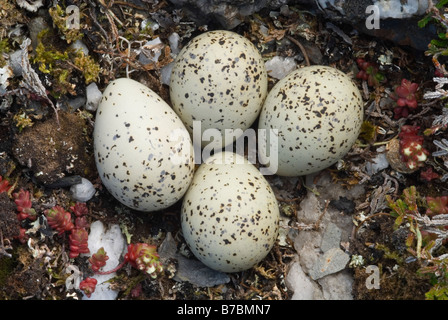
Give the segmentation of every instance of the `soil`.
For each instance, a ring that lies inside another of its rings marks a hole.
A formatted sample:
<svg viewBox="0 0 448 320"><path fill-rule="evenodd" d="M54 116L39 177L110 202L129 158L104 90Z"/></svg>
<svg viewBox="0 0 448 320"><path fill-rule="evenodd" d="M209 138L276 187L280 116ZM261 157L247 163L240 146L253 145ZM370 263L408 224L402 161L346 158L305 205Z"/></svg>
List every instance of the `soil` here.
<svg viewBox="0 0 448 320"><path fill-rule="evenodd" d="M391 63L380 66L388 81L375 89L356 79L366 103L366 118L377 130L368 140L361 140L345 158L342 167L329 167L334 181L349 189L360 182L366 184L367 193L357 201L333 203L363 226L356 228L347 250L352 255L361 255L367 263L379 266L382 280L380 290L369 290L365 285L369 275L361 268L348 268L354 277L353 298L359 300L404 300L425 299L433 284L429 275L423 275L417 271L428 264L422 259L413 259L406 242L410 230L405 227L396 228L387 206L374 210L371 204L387 193L397 200L406 188L414 185L423 196L444 196L448 194L447 184L440 179L448 170L443 164L444 158L429 157L428 161L416 171L406 172L390 167L371 176L366 175L365 165L377 155L377 147L395 138L403 124L415 125L423 129L431 127L435 117L440 116L444 102L423 100L421 93L434 90L434 67L430 57L421 52L362 34L353 34L349 26L340 26L352 40L352 46L323 27L325 20L298 7L290 17L279 16L275 24L267 9L249 18L234 30L264 48L265 59L276 55L297 57L300 65L305 65L308 58L312 64L330 65L355 77L357 70L356 58L361 56L370 61L376 61L383 56L391 57ZM80 108L76 110L58 110L58 121L53 110L45 100L37 99L34 92L22 92L11 94L13 101L7 109L0 111L0 176L12 185L12 189L0 193L0 299L5 300L42 299L82 299L82 292L76 289L66 290L65 281L69 275L63 272L68 264L75 264L86 275L92 274L86 257L68 258L68 234L57 235L48 226L40 225L36 231L37 223L29 218L18 222L13 193L21 189L30 191L33 206L40 222L44 211L56 205L69 209L73 204L69 188L79 176L89 179L98 191L88 203L87 222L101 220L105 225L116 224L126 225L134 242L146 242L159 246L168 231L177 240L179 249L183 243L179 219L180 203L155 214L142 213L122 206L102 186L93 161L92 133L95 115ZM167 44L169 35L175 30L181 37L182 46L199 33L220 27L214 25L202 26L190 21L163 0L155 8L148 5L143 10L137 5L117 1L106 9L97 1L89 1L83 5L83 41L102 68L96 83L102 91L111 80L129 74L155 91L169 104L169 88L160 81L160 69L172 61L167 47L157 63L144 66L138 64L135 53L119 42L118 34L129 40L131 50L156 33ZM251 299L288 300L292 295L284 280L296 253L293 246L283 246L277 243L267 257L257 266L249 270L229 275L230 283L208 288L197 287L187 282L175 282L167 271L154 280L133 268L122 269L111 284L119 293L118 299L225 299L246 300ZM418 99L420 106L406 118L394 119L395 102L387 98L404 77L419 84ZM9 17L1 27L6 33L19 21L43 17L52 25L47 6L31 13L7 0L0 0L12 8ZM285 190L277 190L280 203L289 205L292 209L290 226L298 222L294 213L309 190L301 186L285 184ZM139 38L134 27L156 12L165 25ZM63 94L66 100L85 94L85 83L80 70L74 68L71 83L77 89ZM55 103L62 97L50 94L53 75L37 71L49 94L49 99ZM425 147L430 154L438 149L431 140L448 138L443 128L436 137L425 137ZM420 174L430 167L440 177L426 182ZM63 32L52 26L60 48L66 46ZM292 41L285 41L294 28L300 31L293 38L303 44L305 52ZM10 78L9 91L19 90L20 77ZM16 116L24 114L33 124L23 126ZM269 38L265 39L259 29L262 24L268 26ZM384 213L361 223L360 217L380 213ZM386 189L386 181L394 181L394 189ZM14 49L20 49L11 39L9 45ZM440 255L446 252L446 245L439 249ZM38 63L31 63L34 69L39 70ZM269 85L273 86L277 80L271 78ZM29 231L26 235L21 234L20 228ZM117 28L117 19L124 23ZM383 194L375 194L382 187Z"/></svg>

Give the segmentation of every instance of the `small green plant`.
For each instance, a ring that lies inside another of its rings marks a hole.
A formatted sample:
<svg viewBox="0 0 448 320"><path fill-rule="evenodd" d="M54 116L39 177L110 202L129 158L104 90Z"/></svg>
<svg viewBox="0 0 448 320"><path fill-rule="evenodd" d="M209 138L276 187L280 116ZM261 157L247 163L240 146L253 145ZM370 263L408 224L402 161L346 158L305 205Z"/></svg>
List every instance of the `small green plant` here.
<svg viewBox="0 0 448 320"><path fill-rule="evenodd" d="M394 201L392 199L389 195L386 196L386 200L391 211L390 214L397 219L395 219L394 228L397 229L403 224L406 223L409 227L410 232L406 240L406 245L408 248L411 247L415 239L417 239L417 249L416 247L417 256L419 259L421 254L422 238L420 227L416 218L419 214L418 203L417 203L420 198L415 186L411 186L403 191L402 197Z"/></svg>
<svg viewBox="0 0 448 320"><path fill-rule="evenodd" d="M394 228L397 229L404 226L409 228L409 233L406 241L407 251L417 258L422 266L417 272L422 275L428 275L433 286L426 294L426 299L443 300L448 299L448 254L442 254L437 256L436 252L446 252L443 246L448 236L447 232L448 224L448 220L444 220L443 216L448 209L447 205L448 197L422 197L414 185L404 190L400 198L393 200L390 196L386 196L386 200L391 211L390 214L395 218ZM440 219L432 219L434 215L439 215ZM422 216L421 212L426 208L426 214Z"/></svg>

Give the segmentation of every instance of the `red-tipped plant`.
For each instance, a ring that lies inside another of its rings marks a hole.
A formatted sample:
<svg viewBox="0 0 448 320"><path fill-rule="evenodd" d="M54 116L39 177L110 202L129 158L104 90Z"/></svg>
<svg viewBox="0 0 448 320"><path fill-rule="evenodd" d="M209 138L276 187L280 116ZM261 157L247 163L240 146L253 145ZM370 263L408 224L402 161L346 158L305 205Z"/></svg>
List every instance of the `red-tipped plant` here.
<svg viewBox="0 0 448 320"><path fill-rule="evenodd" d="M75 220L75 228L83 228L85 229L89 228L90 225L87 220L85 216L81 216L83 217L77 217Z"/></svg>
<svg viewBox="0 0 448 320"><path fill-rule="evenodd" d="M103 247L101 247L97 252L91 256L88 261L91 263L91 267L94 272L98 272L100 268L101 268L106 265L106 261L110 258L106 255L106 253Z"/></svg>
<svg viewBox="0 0 448 320"><path fill-rule="evenodd" d="M19 227L19 235L13 238L18 240L23 244L25 244L29 238L29 237L26 233L27 230L25 228Z"/></svg>
<svg viewBox="0 0 448 320"><path fill-rule="evenodd" d="M109 274L117 271L123 267L127 263L128 263L135 268L149 275L153 278L156 278L158 273L163 272L163 266L159 260L159 256L156 251L156 246L143 243L138 243L134 244L128 244L128 251L124 257L124 261L115 268L109 271L103 272L96 272L99 274Z"/></svg>
<svg viewBox="0 0 448 320"><path fill-rule="evenodd" d="M409 109L416 109L418 105L416 95L419 85L410 81L406 79L402 79L401 85L395 88L395 92L389 96L396 101L397 105L394 109L394 118L397 119L409 116Z"/></svg>
<svg viewBox="0 0 448 320"><path fill-rule="evenodd" d="M135 244L130 244L128 247L128 251L126 255L125 254L125 259L135 268L150 275L153 279L157 277L157 273L162 273L163 269L162 265L159 260L159 256L157 253L157 248L153 245L149 245L145 243L139 243Z"/></svg>
<svg viewBox="0 0 448 320"><path fill-rule="evenodd" d="M425 170L422 170L420 173L420 175L421 179L426 181L429 182L433 180L434 179L438 179L439 177L439 176L436 172L435 173L431 167L429 167Z"/></svg>
<svg viewBox="0 0 448 320"><path fill-rule="evenodd" d="M426 149L423 148L423 144L424 138L418 134L419 127L415 126L404 125L401 129L399 136L400 142L400 152L404 161L409 169L415 169L423 165L426 160L429 153Z"/></svg>
<svg viewBox="0 0 448 320"><path fill-rule="evenodd" d="M8 193L12 187L9 183L8 180L2 178L4 177L0 176L0 193L3 192L4 192Z"/></svg>
<svg viewBox="0 0 448 320"><path fill-rule="evenodd" d="M21 221L27 218L28 218L34 222L37 218L36 211L32 207L32 203L30 199L30 192L22 189L21 188L19 192L13 194L15 200L14 200L17 207L18 212L19 210L18 217L19 221Z"/></svg>
<svg viewBox="0 0 448 320"><path fill-rule="evenodd" d="M93 278L89 278L89 277L80 282L79 289L82 290L86 296L90 298L92 293L95 291L97 283L97 280Z"/></svg>
<svg viewBox="0 0 448 320"><path fill-rule="evenodd" d="M88 214L88 209L86 203L78 202L75 205L70 207L70 210L74 213L76 217L81 217L87 214Z"/></svg>
<svg viewBox="0 0 448 320"><path fill-rule="evenodd" d="M359 80L360 79L367 81L368 85L372 87L377 87L380 83L384 83L386 80L385 76L379 70L378 66L374 63L365 61L364 59L358 57L357 62L358 66L360 70L356 76Z"/></svg>
<svg viewBox="0 0 448 320"><path fill-rule="evenodd" d="M65 211L65 209L59 206L55 206L51 209L48 209L43 212L47 218L49 226L53 229L57 231L59 235L60 235L66 231L71 231L74 227L74 226L71 220L71 214Z"/></svg>
<svg viewBox="0 0 448 320"><path fill-rule="evenodd" d="M74 228L69 236L69 240L70 248L69 257L71 258L75 258L79 256L79 254L84 253L88 253L90 252L88 246L88 232L83 228Z"/></svg>
<svg viewBox="0 0 448 320"><path fill-rule="evenodd" d="M447 214L448 212L448 196L441 196L439 197L426 197L426 200L428 207L426 214L430 216L434 215L443 214Z"/></svg>

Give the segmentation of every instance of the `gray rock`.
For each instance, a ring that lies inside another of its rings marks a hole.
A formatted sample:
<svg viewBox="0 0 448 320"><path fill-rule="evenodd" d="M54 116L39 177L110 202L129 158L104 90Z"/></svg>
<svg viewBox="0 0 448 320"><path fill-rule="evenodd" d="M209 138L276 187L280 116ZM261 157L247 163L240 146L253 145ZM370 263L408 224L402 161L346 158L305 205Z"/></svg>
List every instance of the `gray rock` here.
<svg viewBox="0 0 448 320"><path fill-rule="evenodd" d="M426 50L428 44L436 35L436 29L434 25L430 25L422 29L418 27L417 22L425 13L429 0L305 0L262 0L258 1L228 0L170 0L176 7L181 8L188 18L193 20L200 24L205 24L217 22L220 26L226 29L232 29L242 23L246 17L265 8L285 13L285 10L280 10L285 4L298 5L302 8L315 14L322 14L326 20L344 23L352 26L358 31L382 39L389 40L399 45L410 46L419 50ZM379 29L370 29L366 27L366 19L372 15L372 11L366 10L369 6L374 4L378 6L381 20Z"/></svg>
<svg viewBox="0 0 448 320"><path fill-rule="evenodd" d="M288 289L294 292L290 300L317 300L323 298L322 292L320 291L319 286L306 275L303 270L299 262L295 261L291 265L288 273L285 280Z"/></svg>
<svg viewBox="0 0 448 320"><path fill-rule="evenodd" d="M174 5L184 10L190 18L191 18L202 24L206 24L212 21L216 21L227 29L232 29L241 23L245 17L250 15L264 8L277 9L283 5L288 3L288 0L261 0L257 1L253 0L249 1L239 0L170 0Z"/></svg>
<svg viewBox="0 0 448 320"><path fill-rule="evenodd" d="M326 300L353 300L352 292L352 288L354 280L349 271L344 270L344 271L335 274L329 275L318 280L319 285L322 289L323 298Z"/></svg>
<svg viewBox="0 0 448 320"><path fill-rule="evenodd" d="M338 226L333 223L330 222L327 226L324 233L322 238L321 249L324 253L330 249L335 248L339 248L341 240L342 231L341 230Z"/></svg>
<svg viewBox="0 0 448 320"><path fill-rule="evenodd" d="M338 248L332 248L325 252L316 262L313 267L310 271L310 276L313 280L317 280L326 276L330 274L337 273L345 268L350 259L349 255L340 249Z"/></svg>
<svg viewBox="0 0 448 320"><path fill-rule="evenodd" d="M213 270L209 268L199 261L194 259L188 259L178 252L176 243L170 232L166 234L166 238L160 246L158 252L162 263L170 259L177 260L178 264L174 279L176 281L187 281L195 285L202 287L211 287L222 284L228 283L230 280L229 276L225 273Z"/></svg>

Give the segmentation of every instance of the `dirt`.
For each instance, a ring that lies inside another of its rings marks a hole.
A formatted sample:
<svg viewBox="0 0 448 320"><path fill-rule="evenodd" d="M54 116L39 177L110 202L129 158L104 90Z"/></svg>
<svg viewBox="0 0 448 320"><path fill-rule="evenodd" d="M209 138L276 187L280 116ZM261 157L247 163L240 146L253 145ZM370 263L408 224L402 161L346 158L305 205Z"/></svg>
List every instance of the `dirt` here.
<svg viewBox="0 0 448 320"><path fill-rule="evenodd" d="M371 202L386 194L398 198L403 190L414 184L423 196L439 196L448 194L447 184L439 179L424 181L420 174L423 169L432 168L442 176L447 170L439 159L432 158L416 171L403 173L391 167L366 179L365 166L376 154L377 145L385 144L396 137L403 122L429 129L435 117L441 114L443 102L425 102L406 119L394 119L394 102L387 100L387 95L404 77L420 84L417 99L422 102L422 92L434 90L434 69L431 59L420 52L388 42L362 35L351 35L353 46L348 45L337 35L323 28L323 20L304 11L278 20L282 27L276 27L266 9L233 30L267 49L263 56L267 59L275 55L299 57L299 63L305 66L307 57L313 64L330 65L354 76L357 70L356 57L361 55L372 62L384 54L392 59L392 63L381 66L388 83L372 89L358 80L367 107L374 106L365 119L384 131L375 133L371 141L363 141L347 155L341 168L329 168L334 181L348 189L359 183L367 184L367 192L363 198L348 202L341 198L339 202L331 204L353 217L361 227L356 228L347 250L352 255L362 255L366 265L376 265L380 268L381 288L373 290L365 286L369 276L363 267L349 269L354 276L353 298L360 300L405 300L424 299L432 284L428 275L422 275L417 271L425 265L423 260L414 259L405 243L410 231L406 228L394 228L394 218L388 214L387 206L372 212ZM0 140L0 176L7 179L15 192L21 189L30 190L33 207L39 216L37 220L26 219L19 222L12 192L0 192L0 299L82 299L82 293L76 289L66 290L66 280L71 275L64 272L67 265L74 264L87 276L93 274L86 257L68 258L68 234L57 235L47 226L37 224L46 209L58 204L68 210L73 203L69 190L71 177L81 176L90 179L98 191L88 203L87 222L100 220L107 225L118 224L127 226L133 242L146 242L159 246L169 231L181 247L184 242L180 230L179 203L163 211L152 214L142 213L123 207L102 186L93 161L92 135L94 115L82 110L58 111L59 125L54 112L46 102L29 95L17 95L7 111L1 111ZM172 31L180 33L182 46L193 36L217 26L199 26L185 18L177 24L171 7L163 1L157 8L141 10L137 7L120 2L101 11L89 1L84 12L86 25L83 38L93 56L101 65L101 72L97 82L101 90L113 79L124 76L131 70L132 76L158 93L165 101L169 102L169 89L160 82L160 69L171 61L168 47L156 64L144 66L137 64L135 54L118 41L117 33L130 39L131 48L137 48L140 41L152 38L151 34L141 38L136 35L135 24L158 10L167 23L157 33L165 44ZM187 282L175 282L168 271L156 279L150 279L134 268L124 268L110 284L119 291L118 299L233 299L238 300L255 299L286 300L293 295L284 282L291 261L296 253L292 245L283 247L277 243L267 257L257 266L249 270L229 275L229 283L210 288L197 287ZM276 190L280 204L290 206L290 224L295 225L297 218L294 214L309 190L301 185L285 185L283 190ZM84 93L85 85L79 69L75 69L71 79L76 91L65 95L70 98ZM11 15L22 15L31 20L39 16L49 19L47 7L35 14L14 6ZM302 24L308 25L294 37L304 43L305 53L293 42L284 42L289 31ZM113 25L112 15L106 16L103 12L111 12L125 22L126 27ZM432 142L433 137L425 137L425 147L430 153L438 149ZM263 39L259 26L263 23L269 27L269 39ZM8 30L15 24L14 17L9 16L8 24L2 24L2 30ZM360 215L368 216L379 212L385 213L361 223ZM12 79L9 89L19 89L19 80ZM33 122L18 122L16 115L24 115ZM51 75L38 72L41 79L54 80ZM37 105L45 112L36 113L28 107ZM394 181L395 190L385 188L387 181ZM447 133L442 129L436 139L447 138ZM446 253L446 243L440 250L441 254ZM270 88L276 83L276 79L270 79ZM62 42L61 31L55 31ZM56 103L57 99L51 95L48 97ZM384 193L375 196L379 188ZM0 0L10 5L12 1Z"/></svg>

